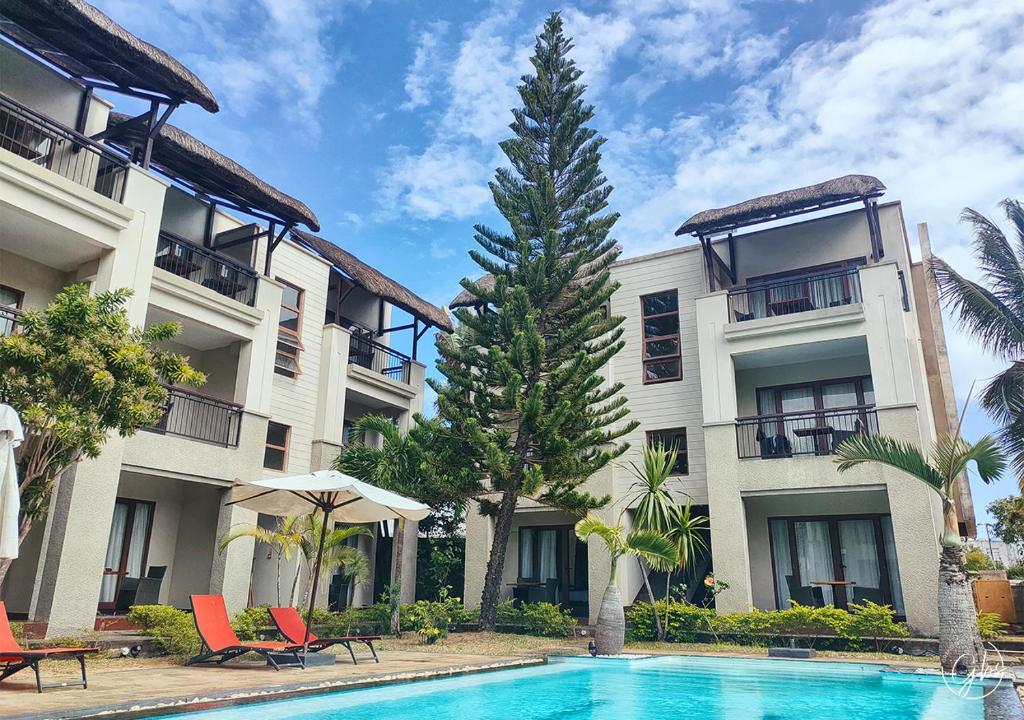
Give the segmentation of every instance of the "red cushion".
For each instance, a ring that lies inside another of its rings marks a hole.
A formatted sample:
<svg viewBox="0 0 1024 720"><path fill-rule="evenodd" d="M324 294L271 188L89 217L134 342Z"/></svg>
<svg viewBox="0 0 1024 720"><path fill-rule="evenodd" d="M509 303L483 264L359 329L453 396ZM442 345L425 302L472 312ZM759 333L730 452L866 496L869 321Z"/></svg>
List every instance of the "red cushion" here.
<svg viewBox="0 0 1024 720"><path fill-rule="evenodd" d="M283 636L290 641L297 644L303 644L307 627L297 610L292 607L277 607L269 610L271 616ZM311 630L308 639L310 643L319 639Z"/></svg>
<svg viewBox="0 0 1024 720"><path fill-rule="evenodd" d="M0 652L12 652L16 653L22 650L20 646L16 641L10 626L4 602L0 600Z"/></svg>
<svg viewBox="0 0 1024 720"><path fill-rule="evenodd" d="M239 646L244 644L239 641L230 624L224 600L222 595L191 595L191 603L197 629L200 636L213 653L228 647Z"/></svg>

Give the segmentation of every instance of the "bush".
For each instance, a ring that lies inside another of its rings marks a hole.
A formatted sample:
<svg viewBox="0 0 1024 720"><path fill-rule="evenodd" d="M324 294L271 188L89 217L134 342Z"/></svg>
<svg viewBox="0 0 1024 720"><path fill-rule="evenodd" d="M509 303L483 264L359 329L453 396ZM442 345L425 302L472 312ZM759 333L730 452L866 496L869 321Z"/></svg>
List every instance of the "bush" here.
<svg viewBox="0 0 1024 720"><path fill-rule="evenodd" d="M243 641L253 641L260 640L260 631L274 626L266 606L247 607L233 617L231 625L238 638Z"/></svg>
<svg viewBox="0 0 1024 720"><path fill-rule="evenodd" d="M882 642L882 638L904 638L909 636L909 632L906 626L894 620L894 613L891 607L887 605L879 605L867 600L864 604L851 603L852 614L850 616L845 633L850 639L873 640L876 651L882 652Z"/></svg>
<svg viewBox="0 0 1024 720"><path fill-rule="evenodd" d="M1011 565L1006 569L1008 579L1024 579L1024 563L1020 562Z"/></svg>
<svg viewBox="0 0 1024 720"><path fill-rule="evenodd" d="M349 635L365 635L382 634L388 630L390 623L390 607L382 602L365 608L346 608L335 613L323 608L314 608L312 627L317 634L338 636Z"/></svg>
<svg viewBox="0 0 1024 720"><path fill-rule="evenodd" d="M1009 625L1002 621L1001 617L995 613L979 613L977 619L977 623L980 635L983 639L990 640L1006 635Z"/></svg>
<svg viewBox="0 0 1024 720"><path fill-rule="evenodd" d="M970 572L975 572L995 569L995 565L991 559L979 547L970 547L965 551L964 562L966 570Z"/></svg>
<svg viewBox="0 0 1024 720"><path fill-rule="evenodd" d="M520 603L517 607L512 599L498 604L498 624L511 626L521 630L526 634L547 637L570 637L575 635L576 622L569 610L555 604L543 602L535 603Z"/></svg>
<svg viewBox="0 0 1024 720"><path fill-rule="evenodd" d="M134 606L129 609L128 619L141 626L144 634L154 638L165 651L173 655L193 655L198 653L201 643L191 614L170 606L151 605L147 606Z"/></svg>
<svg viewBox="0 0 1024 720"><path fill-rule="evenodd" d="M431 644L437 640L446 637L452 627L467 623L473 619L474 613L466 609L459 598L449 597L447 588L442 588L437 601L420 600L410 605L403 606L401 610L401 626L415 631L426 643Z"/></svg>

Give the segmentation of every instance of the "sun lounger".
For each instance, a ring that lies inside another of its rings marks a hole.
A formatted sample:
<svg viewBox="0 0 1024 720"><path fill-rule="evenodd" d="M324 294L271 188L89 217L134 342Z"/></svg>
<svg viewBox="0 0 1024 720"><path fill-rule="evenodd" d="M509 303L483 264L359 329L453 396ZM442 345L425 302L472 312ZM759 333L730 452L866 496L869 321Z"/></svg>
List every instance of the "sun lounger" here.
<svg viewBox="0 0 1024 720"><path fill-rule="evenodd" d="M85 663L85 655L97 652L97 648L47 648L36 650L23 650L13 637L4 602L0 601L0 681L24 669L30 668L34 671L38 693L48 688L82 685L83 689L88 687ZM42 660L77 659L81 669L81 680L56 683L43 686L39 667Z"/></svg>
<svg viewBox="0 0 1024 720"><path fill-rule="evenodd" d="M274 654L286 654L294 657L294 663L288 662L286 666L295 665L304 669L304 663L298 652L302 650L302 645L291 642L241 642L231 628L223 596L219 595L191 595L191 601L196 627L203 644L201 652L187 661L187 665L214 661L220 664L250 652L262 655L275 670L279 670L281 664L275 659Z"/></svg>
<svg viewBox="0 0 1024 720"><path fill-rule="evenodd" d="M284 638L294 643L302 645L304 641L307 628L297 610L291 607L270 608L269 612L273 621ZM310 631L308 647L311 652L317 652L333 645L341 645L349 651L353 664L357 664L357 660L352 647L354 643L364 645L368 647L375 662L379 663L379 658L375 650L373 642L382 638L378 635L356 636L347 636L332 638L320 638Z"/></svg>

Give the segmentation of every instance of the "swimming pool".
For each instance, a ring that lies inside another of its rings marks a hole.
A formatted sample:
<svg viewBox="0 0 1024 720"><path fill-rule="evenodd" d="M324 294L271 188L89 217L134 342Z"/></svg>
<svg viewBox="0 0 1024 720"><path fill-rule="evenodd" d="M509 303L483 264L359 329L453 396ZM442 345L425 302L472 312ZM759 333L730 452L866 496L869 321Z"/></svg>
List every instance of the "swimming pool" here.
<svg viewBox="0 0 1024 720"><path fill-rule="evenodd" d="M653 720L695 718L702 720L847 720L984 720L984 703L976 699L963 699L950 692L938 677L885 672L877 665L697 657L665 656L641 659L615 660L580 658L555 659L545 666L375 688L174 716L190 720L315 720Z"/></svg>

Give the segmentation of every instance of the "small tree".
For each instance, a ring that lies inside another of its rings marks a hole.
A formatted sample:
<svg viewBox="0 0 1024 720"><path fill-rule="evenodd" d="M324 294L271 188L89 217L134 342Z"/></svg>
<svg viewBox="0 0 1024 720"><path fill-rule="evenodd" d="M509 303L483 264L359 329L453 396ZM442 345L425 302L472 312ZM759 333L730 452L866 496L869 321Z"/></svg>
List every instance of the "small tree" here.
<svg viewBox="0 0 1024 720"><path fill-rule="evenodd" d="M671 541L661 534L653 530L639 529L626 533L621 524L609 525L592 513L576 524L575 531L579 540L586 541L594 534L605 543L611 558L609 581L604 593L598 619L595 641L598 654L611 655L618 654L624 645L625 621L622 600L616 581L618 563L621 557L630 554L640 557L656 568L667 568L676 561L676 549Z"/></svg>
<svg viewBox="0 0 1024 720"><path fill-rule="evenodd" d="M57 478L83 458L98 458L111 430L125 437L157 422L164 412L167 394L162 382L202 385L206 376L190 367L185 357L159 349L153 344L172 339L181 331L179 323L157 323L145 329L131 327L124 306L132 291L125 289L91 295L86 285L72 285L61 291L44 311L28 311L22 316L20 332L0 339L0 400L17 409L25 427L25 440L17 457L21 501L20 542L24 541L33 523L44 516ZM0 559L0 586L12 561Z"/></svg>
<svg viewBox="0 0 1024 720"><path fill-rule="evenodd" d="M1024 499L1020 495L996 500L988 505L987 510L994 520L993 529L994 534L1004 542L1012 545L1024 542Z"/></svg>
<svg viewBox="0 0 1024 720"><path fill-rule="evenodd" d="M279 607L282 603L282 566L284 561L291 560L301 543L301 533L298 527L299 517L278 518L275 528L265 528L257 524L238 524L219 540L219 549L222 554L232 542L240 538L252 538L257 542L270 546L276 558L276 600ZM299 570L297 565L293 578L289 598L289 605L295 606L296 598Z"/></svg>

